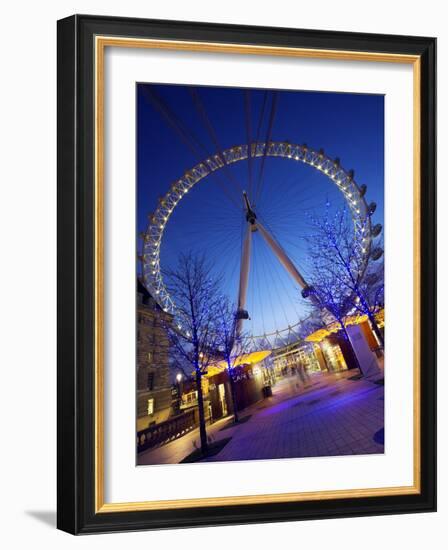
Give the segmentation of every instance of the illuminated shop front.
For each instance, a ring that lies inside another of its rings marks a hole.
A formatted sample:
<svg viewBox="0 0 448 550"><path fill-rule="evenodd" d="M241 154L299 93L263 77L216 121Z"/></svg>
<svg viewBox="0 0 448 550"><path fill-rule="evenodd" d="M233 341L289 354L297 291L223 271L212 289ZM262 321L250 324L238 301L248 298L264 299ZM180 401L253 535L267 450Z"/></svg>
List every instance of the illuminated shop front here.
<svg viewBox="0 0 448 550"><path fill-rule="evenodd" d="M351 340L349 341L341 329L339 323L335 322L314 332L306 337L306 341L314 344L314 351L322 370L327 370L330 372L336 372L360 367L363 371L363 366L359 361L359 355L356 344ZM355 327L359 328L358 332L365 346L375 358L379 367L383 368L383 355L384 351L376 335L372 329L368 320L367 315L352 315L345 318L345 324L349 338ZM379 328L384 336L384 308L375 314L375 320Z"/></svg>
<svg viewBox="0 0 448 550"><path fill-rule="evenodd" d="M338 334L331 335L325 338L319 345L323 358L323 364L329 372L338 372L348 370L350 364L354 369L358 366L354 363L352 364L348 357L348 364L341 347L341 336Z"/></svg>
<svg viewBox="0 0 448 550"><path fill-rule="evenodd" d="M298 341L273 351L274 372L277 378L280 378L294 373L298 368L303 367L309 373L322 371L322 369L318 359L315 353L314 346L312 343L301 341Z"/></svg>
<svg viewBox="0 0 448 550"><path fill-rule="evenodd" d="M271 386L273 382L273 375L269 358L271 351L259 351L243 355L235 361L233 372L235 384L235 393L238 412L252 404L258 402L266 396L266 388ZM228 371L225 361L220 361L207 367L207 373L202 376L202 384L205 414L207 422L213 422L228 415L233 414L233 403ZM181 410L186 411L197 406L197 393L195 384L192 380L189 384L185 384L181 399Z"/></svg>

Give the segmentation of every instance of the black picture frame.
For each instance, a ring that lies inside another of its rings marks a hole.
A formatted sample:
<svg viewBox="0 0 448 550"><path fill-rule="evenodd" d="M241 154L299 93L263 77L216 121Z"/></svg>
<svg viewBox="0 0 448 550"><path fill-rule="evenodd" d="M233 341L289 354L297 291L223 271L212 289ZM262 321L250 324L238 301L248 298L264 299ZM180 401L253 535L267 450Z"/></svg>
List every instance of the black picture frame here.
<svg viewBox="0 0 448 550"><path fill-rule="evenodd" d="M58 312L58 488L57 527L72 534L286 521L436 511L436 162L436 42L434 38L259 27L77 15L58 22ZM420 442L421 476L419 494L359 497L324 500L225 505L174 509L97 512L95 508L95 314L95 184L95 147L94 40L97 35L236 44L397 54L419 56L421 76L420 99L420 216L421 220L420 297L421 301L420 330L421 389Z"/></svg>

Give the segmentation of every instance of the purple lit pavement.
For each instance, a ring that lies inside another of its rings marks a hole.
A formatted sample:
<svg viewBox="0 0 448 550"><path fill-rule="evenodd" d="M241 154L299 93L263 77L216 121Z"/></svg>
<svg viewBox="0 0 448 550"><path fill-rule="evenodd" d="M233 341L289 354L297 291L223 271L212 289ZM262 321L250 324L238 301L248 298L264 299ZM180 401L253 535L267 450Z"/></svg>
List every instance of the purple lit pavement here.
<svg viewBox="0 0 448 550"><path fill-rule="evenodd" d="M207 427L207 433L213 441L229 437L233 438L219 453L205 461L218 461L326 456L383 453L384 399L384 387L364 380L350 380L358 371L347 371L336 374L316 374L311 376L309 386L303 389L295 376L278 381L273 390L273 396L254 405L241 413L241 417L252 415L247 422L235 425L227 418ZM194 441L198 444L198 429L169 444L139 455L139 464L160 464L177 463L194 450Z"/></svg>

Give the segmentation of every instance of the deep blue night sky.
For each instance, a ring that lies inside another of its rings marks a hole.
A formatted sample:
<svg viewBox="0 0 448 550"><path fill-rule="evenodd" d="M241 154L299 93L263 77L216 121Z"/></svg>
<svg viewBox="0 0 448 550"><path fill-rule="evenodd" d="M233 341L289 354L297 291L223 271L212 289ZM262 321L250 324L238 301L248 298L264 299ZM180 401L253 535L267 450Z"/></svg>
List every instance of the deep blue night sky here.
<svg viewBox="0 0 448 550"><path fill-rule="evenodd" d="M306 245L302 238L310 230L306 220L307 211L319 215L328 200L335 209L345 204L342 195L331 181L311 167L286 159L266 158L262 179L259 178L261 159L252 159L252 181L249 177L249 161L242 161L205 178L194 187L177 206L166 227L161 250L162 267L174 266L181 251L205 252L219 274L223 276L223 290L236 301L242 243L245 226L242 204L242 189L249 191L259 219L274 235L303 274L307 275ZM218 149L207 126L207 117L222 149L248 142L248 128L253 141L265 141L273 97L272 91L208 87L194 87L206 111L206 119L194 101L188 86L137 84L138 149L137 154L137 204L138 232L146 230L148 217L156 208L158 200L183 173ZM367 185L367 200L376 202L378 206L372 221L384 224L384 96L337 93L278 91L270 140L306 144L315 149L323 148L330 158L340 157L343 168L354 170L357 183ZM254 233L247 308L251 317L244 329L256 335L283 329L306 315L307 309L296 287L259 235ZM154 102L154 94L168 107L173 119L186 130L182 135L171 126ZM261 120L263 103L266 109Z"/></svg>

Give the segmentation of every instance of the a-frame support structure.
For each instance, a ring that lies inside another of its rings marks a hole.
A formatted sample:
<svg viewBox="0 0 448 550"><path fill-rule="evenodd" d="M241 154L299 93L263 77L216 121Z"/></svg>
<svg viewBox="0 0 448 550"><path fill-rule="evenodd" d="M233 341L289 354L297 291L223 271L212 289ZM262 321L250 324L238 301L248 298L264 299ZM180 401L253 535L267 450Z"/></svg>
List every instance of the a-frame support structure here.
<svg viewBox="0 0 448 550"><path fill-rule="evenodd" d="M246 308L247 291L249 278L252 237L253 232L258 231L281 264L297 284L303 289L310 289L303 276L291 260L278 242L261 223L258 219L253 209L246 192L244 190L243 197L246 219L248 224L243 245L240 273L239 289L237 307L236 337L241 335L244 320L248 319L249 315L245 308ZM317 301L317 299L311 292L308 297L313 301Z"/></svg>

